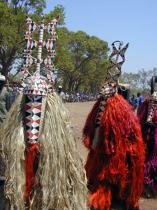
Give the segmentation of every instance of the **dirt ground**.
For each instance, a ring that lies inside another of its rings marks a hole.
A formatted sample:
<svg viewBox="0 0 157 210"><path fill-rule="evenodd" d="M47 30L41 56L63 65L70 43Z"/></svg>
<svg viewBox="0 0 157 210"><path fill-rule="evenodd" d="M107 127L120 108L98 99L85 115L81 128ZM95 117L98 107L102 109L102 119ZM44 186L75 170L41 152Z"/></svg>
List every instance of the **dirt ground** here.
<svg viewBox="0 0 157 210"><path fill-rule="evenodd" d="M66 106L69 111L71 118L72 125L74 132L75 135L77 140L78 148L83 159L85 162L86 158L87 152L81 141L82 131L83 125L84 127L85 120L87 116L93 105L93 102L86 102L82 103L66 103ZM140 201L140 206L141 210L157 210L157 199L147 199L141 198Z"/></svg>

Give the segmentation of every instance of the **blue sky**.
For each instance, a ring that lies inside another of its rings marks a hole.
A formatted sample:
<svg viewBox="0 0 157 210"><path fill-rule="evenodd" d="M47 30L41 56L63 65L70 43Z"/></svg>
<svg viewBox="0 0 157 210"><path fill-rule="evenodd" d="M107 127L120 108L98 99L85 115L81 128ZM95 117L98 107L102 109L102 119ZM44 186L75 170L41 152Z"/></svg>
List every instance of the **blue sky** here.
<svg viewBox="0 0 157 210"><path fill-rule="evenodd" d="M96 36L108 42L110 46L113 41L118 40L122 40L124 43L129 42L130 44L126 56L126 62L123 67L123 70L130 72L135 72L143 68L147 70L157 66L157 0L94 0L47 0L47 7L46 12L53 10L54 6L60 4L64 6L66 15L65 23L67 28L72 31L76 31L80 30L84 31L90 35Z"/></svg>

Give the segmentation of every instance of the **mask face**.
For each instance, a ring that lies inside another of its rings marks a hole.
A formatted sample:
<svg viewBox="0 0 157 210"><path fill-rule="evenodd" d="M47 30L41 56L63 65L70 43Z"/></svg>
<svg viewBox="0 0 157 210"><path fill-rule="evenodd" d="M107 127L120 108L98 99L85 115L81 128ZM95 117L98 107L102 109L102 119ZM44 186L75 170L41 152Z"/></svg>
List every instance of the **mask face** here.
<svg viewBox="0 0 157 210"><path fill-rule="evenodd" d="M117 92L117 87L116 83L112 83L114 82L110 83L105 83L103 87L101 89L100 94L99 92L100 96L100 97L104 98L104 99L109 97L113 95Z"/></svg>

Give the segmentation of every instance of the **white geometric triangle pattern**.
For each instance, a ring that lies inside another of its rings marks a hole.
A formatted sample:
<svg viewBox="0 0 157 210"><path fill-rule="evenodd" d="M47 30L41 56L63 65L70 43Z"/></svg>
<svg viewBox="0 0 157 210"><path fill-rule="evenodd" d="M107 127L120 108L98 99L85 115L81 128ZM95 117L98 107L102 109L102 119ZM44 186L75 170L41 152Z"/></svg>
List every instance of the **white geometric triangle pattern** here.
<svg viewBox="0 0 157 210"><path fill-rule="evenodd" d="M38 123L34 122L32 122L33 129L34 128L36 128L40 125Z"/></svg>
<svg viewBox="0 0 157 210"><path fill-rule="evenodd" d="M38 132L38 130L34 128L31 130L32 135L33 134L37 134Z"/></svg>
<svg viewBox="0 0 157 210"><path fill-rule="evenodd" d="M38 109L36 108L35 108L31 110L33 111L32 112L35 114L42 112Z"/></svg>
<svg viewBox="0 0 157 210"><path fill-rule="evenodd" d="M34 115L31 117L32 121L35 121L40 120L40 117L36 115Z"/></svg>
<svg viewBox="0 0 157 210"><path fill-rule="evenodd" d="M26 130L27 137L27 141L31 142L34 141L38 141L40 126L41 119L42 101L42 96L29 95L25 95L25 115L24 122Z"/></svg>

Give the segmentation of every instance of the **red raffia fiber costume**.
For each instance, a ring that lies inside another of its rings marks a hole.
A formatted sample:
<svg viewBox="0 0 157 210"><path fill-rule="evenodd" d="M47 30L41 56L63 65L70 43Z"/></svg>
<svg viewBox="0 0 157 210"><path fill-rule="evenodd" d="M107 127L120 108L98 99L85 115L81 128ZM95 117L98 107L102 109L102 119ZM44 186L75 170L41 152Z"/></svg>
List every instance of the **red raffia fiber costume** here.
<svg viewBox="0 0 157 210"><path fill-rule="evenodd" d="M144 171L144 146L138 119L132 111L130 106L124 98L116 93L108 98L107 98L104 109L101 114L98 135L98 141L94 149L92 146L96 128L95 124L95 120L100 109L101 99L98 99L88 116L83 131L84 143L89 151L85 168L88 181L89 195L89 208L96 210L110 210L112 202L116 200L123 203L125 206L125 210L135 210L139 209L138 202L142 191Z"/></svg>
<svg viewBox="0 0 157 210"><path fill-rule="evenodd" d="M151 94L153 95L143 102L139 110L138 115L141 124L143 137L146 147L146 157L145 161L144 178L144 194L148 197L157 195L157 76L153 76L151 80Z"/></svg>

